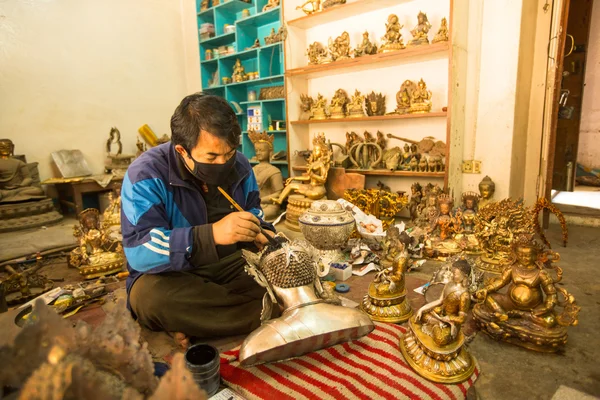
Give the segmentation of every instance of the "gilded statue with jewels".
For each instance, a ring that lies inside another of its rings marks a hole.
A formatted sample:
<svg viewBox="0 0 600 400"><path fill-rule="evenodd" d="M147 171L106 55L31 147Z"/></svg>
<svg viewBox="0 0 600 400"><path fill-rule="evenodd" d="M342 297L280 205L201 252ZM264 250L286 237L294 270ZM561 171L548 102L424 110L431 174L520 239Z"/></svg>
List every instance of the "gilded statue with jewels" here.
<svg viewBox="0 0 600 400"><path fill-rule="evenodd" d="M311 96L307 95L301 94L301 107L300 105L301 111L300 116L300 120L308 120L313 118L312 113L312 108L314 101L314 100Z"/></svg>
<svg viewBox="0 0 600 400"><path fill-rule="evenodd" d="M459 253L461 249L459 245L454 239L454 235L462 230L462 215L460 211L453 213L453 197L447 194L440 194L438 197L438 212L436 217L432 218L430 226L427 230L428 238L425 244L425 253L430 257L446 257L450 255Z"/></svg>
<svg viewBox="0 0 600 400"><path fill-rule="evenodd" d="M422 78L417 84L416 88L412 91L410 100L410 104L409 113L426 113L431 111L432 104L431 102L432 92L428 90L426 84Z"/></svg>
<svg viewBox="0 0 600 400"><path fill-rule="evenodd" d="M71 251L67 264L71 267L77 268L84 279L93 279L102 276L121 272L125 261L121 244L108 238L106 230L101 226L100 221L99 210L90 208L83 211L79 214L79 225L74 226L74 235L78 242L78 247Z"/></svg>
<svg viewBox="0 0 600 400"><path fill-rule="evenodd" d="M370 285L368 291L361 304L361 309L367 313L373 320L392 323L400 323L409 319L413 313L412 309L406 298L407 291L406 290L404 277L410 257L408 253L405 249L406 244L402 242L400 232L397 227L390 227L386 232L382 245L383 252L382 263L383 270L377 274L374 280Z"/></svg>
<svg viewBox="0 0 600 400"><path fill-rule="evenodd" d="M452 268L452 280L446 284L439 298L421 307L409 322L409 328L401 340L401 350L405 358L410 365L418 374L431 381L443 383L458 383L466 380L474 373L475 364L474 360L465 347L465 337L461 330L470 307L471 296L468 289L467 273L456 264Z"/></svg>
<svg viewBox="0 0 600 400"><path fill-rule="evenodd" d="M351 58L350 36L348 32L344 31L341 35L336 38L332 42L331 38L328 45L332 61L342 60Z"/></svg>
<svg viewBox="0 0 600 400"><path fill-rule="evenodd" d="M232 82L236 83L241 82L247 80L247 76L245 72L245 69L241 63L240 59L236 59L233 69L232 80Z"/></svg>
<svg viewBox="0 0 600 400"><path fill-rule="evenodd" d="M316 99L312 104L311 111L312 119L318 120L322 120L326 119L330 116L327 111L327 99L323 97L319 92Z"/></svg>
<svg viewBox="0 0 600 400"><path fill-rule="evenodd" d="M368 31L363 32L363 39L361 43L354 51L354 57L360 57L366 55L372 55L377 53L377 46L370 41Z"/></svg>
<svg viewBox="0 0 600 400"><path fill-rule="evenodd" d="M480 194L480 200L478 205L481 208L493 201L493 197L495 192L495 184L490 177L486 175L480 182L478 186Z"/></svg>
<svg viewBox="0 0 600 400"><path fill-rule="evenodd" d="M417 87L416 83L410 80L405 80L401 86L400 90L396 93L396 99L397 105L395 110L388 114L397 114L401 115L406 114L410 112L411 100L412 93L416 90Z"/></svg>
<svg viewBox="0 0 600 400"><path fill-rule="evenodd" d="M386 230L392 226L395 220L395 216L407 206L408 202L408 196L379 189L372 188L370 189L349 189L344 192L343 198L356 206L362 211L367 214L371 214L382 221L383 229Z"/></svg>
<svg viewBox="0 0 600 400"><path fill-rule="evenodd" d="M323 132L315 136L313 140L313 150L307 162L307 171L300 176L291 177L287 179L285 187L279 196L271 197L271 201L277 204L281 204L288 197L288 204L286 218L286 226L294 230L299 231L298 218L309 209L313 201L321 199L326 196L326 190L325 185L332 159L332 154Z"/></svg>
<svg viewBox="0 0 600 400"><path fill-rule="evenodd" d="M449 35L447 23L447 20L444 16L441 21L441 25L433 40L432 39L432 43L444 42L449 40Z"/></svg>
<svg viewBox="0 0 600 400"><path fill-rule="evenodd" d="M328 63L332 61L332 59L329 54L329 49L325 47L322 43L318 42L313 42L315 43L310 44L307 51L307 55L309 59L309 64L315 65Z"/></svg>
<svg viewBox="0 0 600 400"><path fill-rule="evenodd" d="M406 48L403 42L402 35L400 31L403 27L399 22L398 16L394 14L389 14L386 25L386 32L382 39L382 43L378 51L380 53L384 53L392 51L400 50Z"/></svg>
<svg viewBox="0 0 600 400"><path fill-rule="evenodd" d="M318 255L310 245L303 241L290 241L280 236L276 236L279 246L267 245L259 254L243 250L243 255L247 262L246 271L262 286L266 288L261 317L262 324L245 339L240 349L239 356L240 363L244 366L276 361L298 356L343 342L357 339L371 332L375 326L368 316L359 310L332 304L320 282L319 277L328 274L328 268L318 271L317 263ZM281 316L273 318L275 307L279 309Z"/></svg>
<svg viewBox="0 0 600 400"><path fill-rule="evenodd" d="M249 131L248 136L254 146L258 164L253 167L260 193L261 203L261 207L264 213L263 219L266 221L273 221L281 212L279 204L275 204L271 201L271 197L280 195L283 190L283 179L281 170L270 163L273 152L274 135L270 135L265 131L261 133L257 131Z"/></svg>
<svg viewBox="0 0 600 400"><path fill-rule="evenodd" d="M478 326L490 337L540 352L556 352L563 348L567 340L567 327L577 325L580 307L576 305L574 297L558 284L562 279L562 269L555 264L560 258L558 253L546 249L534 239L534 234L521 234L512 243L513 256L509 265L503 270L501 275L475 294L479 302L473 309L473 315Z"/></svg>
<svg viewBox="0 0 600 400"><path fill-rule="evenodd" d="M424 44L429 44L428 33L431 28L431 24L429 23L427 15L423 12L419 12L418 17L418 23L411 32L413 39L408 42L409 46L416 46Z"/></svg>
<svg viewBox="0 0 600 400"><path fill-rule="evenodd" d="M330 118L334 119L338 119L345 118L347 114L347 107L350 100L349 96L344 89L338 89L332 99L329 109L330 114Z"/></svg>
<svg viewBox="0 0 600 400"><path fill-rule="evenodd" d="M365 98L357 88L355 92L347 106L348 117L352 118L356 117L360 118L361 117L366 117L364 109Z"/></svg>
<svg viewBox="0 0 600 400"><path fill-rule="evenodd" d="M37 163L25 163L25 156L14 156L14 143L9 139L0 139L0 232L5 232L36 227L57 222L63 218L55 209L52 200L46 196L40 184Z"/></svg>
<svg viewBox="0 0 600 400"><path fill-rule="evenodd" d="M462 195L462 205L459 210L461 214L461 218L462 226L459 232L455 236L455 240L460 243L460 247L469 254L480 254L481 250L476 236L475 235L475 220L478 208L479 194L472 192L464 192Z"/></svg>

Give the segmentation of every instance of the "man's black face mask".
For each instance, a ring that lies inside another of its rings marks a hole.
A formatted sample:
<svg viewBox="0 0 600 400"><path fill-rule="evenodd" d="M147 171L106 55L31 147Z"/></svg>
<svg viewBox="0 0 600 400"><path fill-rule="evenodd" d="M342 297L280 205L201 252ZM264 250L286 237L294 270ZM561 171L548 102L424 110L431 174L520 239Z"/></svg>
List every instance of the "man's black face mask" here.
<svg viewBox="0 0 600 400"><path fill-rule="evenodd" d="M235 152L226 162L222 164L202 163L195 160L188 151L188 156L194 162L194 167L191 172L199 179L203 182L210 185L215 185L224 184L229 176L235 164L236 158Z"/></svg>

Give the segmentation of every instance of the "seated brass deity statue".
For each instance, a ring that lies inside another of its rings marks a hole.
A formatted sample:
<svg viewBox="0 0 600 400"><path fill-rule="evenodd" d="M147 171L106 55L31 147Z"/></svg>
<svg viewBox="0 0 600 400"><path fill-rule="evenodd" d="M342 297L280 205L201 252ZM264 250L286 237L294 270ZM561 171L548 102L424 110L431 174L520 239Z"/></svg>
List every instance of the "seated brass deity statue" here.
<svg viewBox="0 0 600 400"><path fill-rule="evenodd" d="M354 94L351 99L349 104L347 105L348 117L365 117L364 105L365 101L365 97L356 89Z"/></svg>
<svg viewBox="0 0 600 400"><path fill-rule="evenodd" d="M343 33L332 41L330 38L329 43L328 45L331 56L332 61L342 60L351 58L350 37L348 32L344 31Z"/></svg>
<svg viewBox="0 0 600 400"><path fill-rule="evenodd" d="M363 32L363 39L361 43L354 51L354 56L356 57L360 57L364 55L372 55L377 53L377 46L370 41L368 31Z"/></svg>
<svg viewBox="0 0 600 400"><path fill-rule="evenodd" d="M475 235L475 220L477 212L480 195L474 192L464 192L462 195L462 205L460 209L462 225L460 232L455 235L455 240L461 244L461 248L470 254L478 254L481 252L478 240Z"/></svg>
<svg viewBox="0 0 600 400"><path fill-rule="evenodd" d="M545 249L534 240L533 234L522 234L513 243L513 260L503 271L501 275L475 294L480 303L474 306L473 315L479 327L492 338L509 342L532 350L544 352L557 352L567 343L567 327L577 325L579 308L576 304L574 297L563 288L556 284L562 280L562 269L553 264L559 260L559 254ZM548 269L555 269L556 277L552 276ZM562 308L561 314L556 310L557 305ZM499 292L505 287L506 292Z"/></svg>
<svg viewBox="0 0 600 400"><path fill-rule="evenodd" d="M430 257L445 257L449 255L458 253L462 250L459 245L454 239L454 235L462 230L462 216L460 211L453 213L453 201L452 197L446 194L441 194L438 198L439 214L431 220L431 224L427 230L428 238L425 245L425 252Z"/></svg>
<svg viewBox="0 0 600 400"><path fill-rule="evenodd" d="M409 113L426 113L431 111L432 104L431 101L432 93L427 88L426 84L422 78L418 83L414 91L412 91L410 101L410 106Z"/></svg>
<svg viewBox="0 0 600 400"><path fill-rule="evenodd" d="M406 360L418 374L431 381L443 383L458 383L466 380L473 374L475 363L472 357L465 348L465 339L460 327L464 324L470 305L470 295L467 282L467 273L460 268L452 266L452 279L447 283L438 299L425 305L419 309L414 317L410 319L408 332L401 339L401 350Z"/></svg>
<svg viewBox="0 0 600 400"><path fill-rule="evenodd" d="M419 12L418 17L418 23L415 27L411 32L413 39L409 41L409 46L415 46L425 44L429 44L428 33L431 27L426 14L422 12Z"/></svg>
<svg viewBox="0 0 600 400"><path fill-rule="evenodd" d="M312 119L319 120L328 119L329 115L327 111L327 100L318 92L317 98L312 105L311 109Z"/></svg>
<svg viewBox="0 0 600 400"><path fill-rule="evenodd" d="M421 203L417 208L417 216L415 221L415 225L422 228L430 228L433 222L436 220L440 213L438 206L438 197L442 192L441 188L437 185L427 184L422 191Z"/></svg>
<svg viewBox="0 0 600 400"><path fill-rule="evenodd" d="M262 286L266 288L261 317L262 324L245 339L240 349L239 358L241 365L251 365L281 360L298 356L343 342L357 339L371 332L375 327L369 316L359 310L332 304L334 301L321 285L319 277L328 274L328 265L318 271L318 255L308 243L301 241L290 242L280 236L276 236L276 240L280 243L278 249L270 244L261 252L256 254L243 249L243 255L247 262L246 271ZM274 307L280 308L281 316L273 318Z"/></svg>
<svg viewBox="0 0 600 400"><path fill-rule="evenodd" d="M482 208L488 204L493 201L493 197L495 192L495 184L490 177L486 175L479 184L478 186L480 194L479 208Z"/></svg>
<svg viewBox="0 0 600 400"><path fill-rule="evenodd" d="M247 80L247 76L245 72L245 69L241 63L240 59L237 59L235 63L233 68L232 81L233 82L235 83L240 82Z"/></svg>
<svg viewBox="0 0 600 400"><path fill-rule="evenodd" d="M74 235L78 240L78 247L71 251L68 262L69 266L78 268L81 275L86 279L93 279L102 276L121 272L124 264L123 250L121 244L108 238L107 233L101 226L98 209L86 209L79 214L79 226L74 226Z"/></svg>
<svg viewBox="0 0 600 400"><path fill-rule="evenodd" d="M314 101L312 97L308 95L301 94L301 109L300 120L308 120L313 118L312 111L312 109Z"/></svg>
<svg viewBox="0 0 600 400"><path fill-rule="evenodd" d="M403 27L399 22L398 16L394 14L390 14L387 21L386 26L386 34L382 38L382 44L379 49L379 53L383 53L403 49L405 48L405 45L403 44L402 35L400 31Z"/></svg>
<svg viewBox="0 0 600 400"><path fill-rule="evenodd" d="M382 264L383 270L377 274L374 280L370 285L368 291L361 304L361 309L367 313L373 320L394 323L400 323L409 319L413 312L406 298L406 292L404 276L410 256L405 249L406 244L402 242L400 233L398 227L390 227L386 232L386 236L382 244L383 252Z"/></svg>
<svg viewBox="0 0 600 400"><path fill-rule="evenodd" d="M268 0L267 5L266 3L264 7L263 5L262 11L264 12L277 7L280 5L280 0Z"/></svg>
<svg viewBox="0 0 600 400"><path fill-rule="evenodd" d="M41 186L35 184L32 178L29 166L24 162L14 157L14 145L12 141L8 139L0 139L0 204L4 203L19 202L33 200L37 200L46 198L45 194Z"/></svg>
<svg viewBox="0 0 600 400"><path fill-rule="evenodd" d="M432 43L436 43L446 41L450 40L449 39L448 35L449 35L447 23L447 20L444 16L441 21L441 25L437 33L432 41Z"/></svg>
<svg viewBox="0 0 600 400"><path fill-rule="evenodd" d="M405 80L401 86L400 90L396 93L396 100L397 104L396 109L388 114L400 114L398 115L406 114L410 112L411 100L411 95L415 90L417 86L413 81L409 80ZM408 159L407 164L409 160Z"/></svg>
<svg viewBox="0 0 600 400"><path fill-rule="evenodd" d="M318 42L313 42L315 43L310 44L307 51L307 55L309 59L309 64L315 65L320 64L325 64L330 62L333 60L329 54L329 49L325 47L322 43Z"/></svg>
<svg viewBox="0 0 600 400"><path fill-rule="evenodd" d="M261 206L264 213L263 219L267 221L273 221L280 213L280 205L272 203L271 197L280 195L284 187L281 170L270 163L273 151L273 147L274 135L268 135L267 131L261 132L251 131L247 133L254 146L257 160L259 163L253 167L253 170L260 190Z"/></svg>
<svg viewBox="0 0 600 400"><path fill-rule="evenodd" d="M347 106L350 100L345 90L343 89L338 89L335 94L331 101L330 108L329 107L330 114L330 118L335 119L345 118L347 113Z"/></svg>
<svg viewBox="0 0 600 400"><path fill-rule="evenodd" d="M121 202L120 189L116 194L116 198L112 191L108 193L109 202L108 206L103 213L102 224L102 228L105 230L107 237L110 237L120 241L122 240L121 229Z"/></svg>

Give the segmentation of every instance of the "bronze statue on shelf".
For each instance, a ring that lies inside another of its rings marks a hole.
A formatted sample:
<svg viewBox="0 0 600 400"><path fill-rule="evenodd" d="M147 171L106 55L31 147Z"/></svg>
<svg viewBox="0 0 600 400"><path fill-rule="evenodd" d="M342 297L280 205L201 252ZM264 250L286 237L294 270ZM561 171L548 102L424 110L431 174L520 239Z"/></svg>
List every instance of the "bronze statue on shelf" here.
<svg viewBox="0 0 600 400"><path fill-rule="evenodd" d="M447 23L447 20L444 16L441 21L441 25L437 33L432 41L432 43L436 43L450 40L449 39L449 35Z"/></svg>
<svg viewBox="0 0 600 400"><path fill-rule="evenodd" d="M330 118L334 119L338 119L345 118L347 114L347 106L350 100L345 90L343 89L338 89L335 93L334 97L332 98L331 103L329 108L330 112Z"/></svg>
<svg viewBox="0 0 600 400"><path fill-rule="evenodd" d="M465 322L470 306L470 296L467 279L468 273L464 271L455 263L452 268L452 280L447 283L438 299L425 305L419 309L414 317L410 319L408 331L403 336L400 343L401 350L408 363L418 374L431 381L449 384L462 382L468 379L474 371L475 363L472 357L465 348L465 337L460 328Z"/></svg>
<svg viewBox="0 0 600 400"><path fill-rule="evenodd" d="M431 101L432 93L427 88L426 84L422 78L418 83L416 89L412 91L410 101L410 106L409 113L426 113L431 111L432 104Z"/></svg>
<svg viewBox="0 0 600 400"><path fill-rule="evenodd" d="M314 101L312 97L308 95L301 94L301 109L300 120L308 120L313 118L312 111L312 109Z"/></svg>
<svg viewBox="0 0 600 400"><path fill-rule="evenodd" d="M322 3L322 9L324 10L328 9L337 5L345 4L346 2L346 0L324 0Z"/></svg>
<svg viewBox="0 0 600 400"><path fill-rule="evenodd" d="M350 37L348 32L344 31L343 33L332 41L330 37L328 46L331 56L332 61L342 60L351 58Z"/></svg>
<svg viewBox="0 0 600 400"><path fill-rule="evenodd" d="M79 226L74 226L74 235L78 241L78 246L70 253L68 261L69 266L78 268L81 275L86 279L93 279L102 276L121 272L124 264L123 250L120 243L108 238L106 230L101 226L100 222L99 211L96 209L86 209L79 214Z"/></svg>
<svg viewBox="0 0 600 400"><path fill-rule="evenodd" d="M322 11L321 2L321 0L308 0L301 5L296 7L297 10L302 10L305 14L309 15Z"/></svg>
<svg viewBox="0 0 600 400"><path fill-rule="evenodd" d="M329 115L327 111L327 100L318 92L317 98L314 102L311 108L312 119L319 120L323 120L329 118Z"/></svg>
<svg viewBox="0 0 600 400"><path fill-rule="evenodd" d="M403 27L399 22L398 16L394 14L390 14L387 21L386 26L386 34L382 38L382 44L379 49L379 53L383 53L393 51L404 49L405 45L403 44L402 35L400 31Z"/></svg>
<svg viewBox="0 0 600 400"><path fill-rule="evenodd" d="M385 102L387 97L381 93L375 93L373 90L366 98L366 110L368 116L380 116L385 114L386 108Z"/></svg>
<svg viewBox="0 0 600 400"><path fill-rule="evenodd" d="M562 279L562 269L554 264L560 259L559 254L545 249L533 239L534 234L520 234L512 244L512 262L506 266L501 275L475 294L480 303L474 306L473 315L477 324L483 331L494 339L506 341L532 350L544 352L555 352L563 348L567 340L567 327L577 325L580 308L576 305L574 297L558 284ZM550 269L556 271L556 277L551 276ZM557 306L562 308L561 314L557 310ZM499 291L506 287L505 294Z"/></svg>
<svg viewBox="0 0 600 400"><path fill-rule="evenodd" d="M315 43L310 44L307 51L307 55L309 59L309 64L313 65L324 64L328 63L332 61L332 59L329 54L329 49L325 47L322 43L318 42L313 42Z"/></svg>
<svg viewBox="0 0 600 400"><path fill-rule="evenodd" d="M409 319L413 312L406 298L405 278L404 277L410 257L405 249L405 243L402 242L400 233L398 227L390 227L386 232L386 236L382 244L383 250L382 271L377 274L374 280L370 285L368 291L363 300L360 307L364 311L370 316L372 320L393 323L400 323Z"/></svg>
<svg viewBox="0 0 600 400"><path fill-rule="evenodd" d="M372 55L377 54L377 46L370 41L368 31L363 32L363 39L361 43L354 51L354 57L360 57L366 55Z"/></svg>
<svg viewBox="0 0 600 400"><path fill-rule="evenodd" d="M355 117L359 118L361 117L365 117L364 106L365 98L356 88L355 93L352 97L350 102L347 107L348 113L348 117Z"/></svg>
<svg viewBox="0 0 600 400"><path fill-rule="evenodd" d="M280 5L280 0L269 0L266 2L268 3L263 6L262 11L264 12L277 7Z"/></svg>
<svg viewBox="0 0 600 400"><path fill-rule="evenodd" d="M495 184L490 177L486 175L478 185L480 196L479 207L482 208L488 204L493 201L493 197L495 192Z"/></svg>
<svg viewBox="0 0 600 400"><path fill-rule="evenodd" d="M397 114L401 115L409 113L411 102L410 104L412 94L414 90L416 90L417 85L411 80L405 80L401 86L400 90L397 92L396 97L397 105L395 110L388 114Z"/></svg>
<svg viewBox="0 0 600 400"><path fill-rule="evenodd" d="M275 44L276 43L284 41L287 37L287 30L284 25L281 25L276 33L274 28L272 28L270 34L264 38L265 45Z"/></svg>
<svg viewBox="0 0 600 400"><path fill-rule="evenodd" d="M431 27L426 14L422 12L419 12L418 17L418 23L415 27L411 32L413 39L409 42L409 46L415 46L425 44L429 44L428 33Z"/></svg>
<svg viewBox="0 0 600 400"><path fill-rule="evenodd" d="M272 203L271 197L280 195L284 187L281 170L270 163L273 151L274 135L270 135L265 131L261 133L254 131L249 131L248 136L254 146L258 163L253 169L259 187L261 202L261 207L264 213L263 219L267 221L273 221L280 213L280 205Z"/></svg>
<svg viewBox="0 0 600 400"><path fill-rule="evenodd" d="M233 69L232 80L234 83L246 81L248 79L246 73L245 74L245 69L241 63L240 59L236 59Z"/></svg>
<svg viewBox="0 0 600 400"><path fill-rule="evenodd" d="M446 257L450 255L459 253L462 249L454 239L454 235L460 231L462 226L461 220L462 216L460 212L453 213L453 200L451 196L446 194L441 194L438 198L438 215L431 220L431 224L427 230L429 237L426 241L425 248L425 253L430 257Z"/></svg>
<svg viewBox="0 0 600 400"><path fill-rule="evenodd" d="M352 165L359 169L368 170L372 169L380 163L383 157L383 151L379 145L374 141L364 140L366 141L355 144L351 149L349 155Z"/></svg>

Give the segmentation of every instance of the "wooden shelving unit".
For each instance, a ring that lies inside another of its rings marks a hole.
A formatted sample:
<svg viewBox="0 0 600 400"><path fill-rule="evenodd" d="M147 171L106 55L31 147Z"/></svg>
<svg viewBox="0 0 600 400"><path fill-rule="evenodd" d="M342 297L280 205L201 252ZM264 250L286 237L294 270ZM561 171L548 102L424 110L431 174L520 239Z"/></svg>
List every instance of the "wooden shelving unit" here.
<svg viewBox="0 0 600 400"><path fill-rule="evenodd" d="M389 115L367 117L341 118L332 118L321 120L314 119L308 120L298 120L289 122L293 125L319 124L324 123L344 123L382 121L390 121L406 119L429 118L443 118L447 117L447 112L434 112L418 114Z"/></svg>
<svg viewBox="0 0 600 400"><path fill-rule="evenodd" d="M364 175L375 176L383 176L406 177L417 177L442 178L445 176L445 172L427 172L405 171L390 171L382 169L363 170L361 169L345 169L346 172L351 173L359 173ZM308 167L304 166L294 166L291 168L295 171L306 171Z"/></svg>

